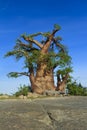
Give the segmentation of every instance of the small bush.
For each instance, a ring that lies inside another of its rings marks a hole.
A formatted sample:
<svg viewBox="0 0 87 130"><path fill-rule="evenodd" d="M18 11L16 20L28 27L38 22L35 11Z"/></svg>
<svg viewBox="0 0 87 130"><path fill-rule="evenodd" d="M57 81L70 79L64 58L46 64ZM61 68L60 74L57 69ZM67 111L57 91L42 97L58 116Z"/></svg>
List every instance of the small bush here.
<svg viewBox="0 0 87 130"><path fill-rule="evenodd" d="M0 95L1 96L3 96L2 92Z"/></svg>
<svg viewBox="0 0 87 130"><path fill-rule="evenodd" d="M69 94L72 95L83 96L87 96L87 88L85 88L80 84L82 83L77 84L79 83L73 82L72 83L67 85L68 91L69 89Z"/></svg>
<svg viewBox="0 0 87 130"><path fill-rule="evenodd" d="M20 84L20 88L19 86L18 90L14 95L17 97L21 95L26 96L29 94L27 93L31 91L31 87L29 86L23 85L22 87Z"/></svg>

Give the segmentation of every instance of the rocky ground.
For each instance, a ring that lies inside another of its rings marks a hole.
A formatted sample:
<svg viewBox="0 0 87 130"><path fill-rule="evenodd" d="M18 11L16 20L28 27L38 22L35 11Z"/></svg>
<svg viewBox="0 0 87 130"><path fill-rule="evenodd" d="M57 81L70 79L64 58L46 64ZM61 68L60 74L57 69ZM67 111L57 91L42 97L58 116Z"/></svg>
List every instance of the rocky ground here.
<svg viewBox="0 0 87 130"><path fill-rule="evenodd" d="M29 99L15 99L9 100L11 99L5 100L0 100L0 130L87 130L87 97L72 97L68 96L70 97L61 97L38 99L31 100Z"/></svg>

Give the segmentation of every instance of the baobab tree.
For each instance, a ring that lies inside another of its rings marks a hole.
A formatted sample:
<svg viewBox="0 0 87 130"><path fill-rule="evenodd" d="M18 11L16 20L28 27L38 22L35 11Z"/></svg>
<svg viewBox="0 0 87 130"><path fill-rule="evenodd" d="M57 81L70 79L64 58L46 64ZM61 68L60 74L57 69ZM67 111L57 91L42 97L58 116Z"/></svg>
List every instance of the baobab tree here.
<svg viewBox="0 0 87 130"><path fill-rule="evenodd" d="M65 68L70 68L71 61L71 57L68 54L66 47L59 42L63 39L61 37L57 36L55 36L56 34L61 28L59 25L55 24L53 29L52 32L48 32L44 33L41 32L29 35L23 34L20 39L17 39L17 42L12 51L7 52L6 57L9 56L16 56L14 57L18 60L22 58L24 58L25 69L26 68L27 68L27 72L11 72L7 75L10 77L18 77L23 75L28 76L31 83L31 85L32 91L37 93L41 94L46 90L61 90L63 87L58 86L65 80L64 76L62 79L62 82L60 83L59 79L57 84L57 88L55 87L54 82L54 72L55 74L57 70L57 77L60 76L59 70L62 68L67 67ZM69 75L69 71L67 71L67 75ZM67 80L68 77L69 76L65 76ZM42 40L37 40L37 39L41 39Z"/></svg>

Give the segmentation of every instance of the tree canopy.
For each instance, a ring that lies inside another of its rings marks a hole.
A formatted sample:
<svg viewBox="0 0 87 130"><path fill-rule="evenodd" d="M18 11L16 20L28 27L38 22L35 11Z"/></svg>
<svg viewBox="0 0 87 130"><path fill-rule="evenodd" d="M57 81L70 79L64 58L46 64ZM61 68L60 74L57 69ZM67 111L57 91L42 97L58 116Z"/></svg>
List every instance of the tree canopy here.
<svg viewBox="0 0 87 130"><path fill-rule="evenodd" d="M67 74L68 76L71 71L72 73L71 60L71 56L69 56L66 46L65 47L62 43L61 45L62 38L59 36L54 35L62 28L59 25L55 24L53 29L52 32L46 32L44 33L40 32L33 34L28 35L23 33L19 39L17 39L16 44L13 49L12 51L6 52L8 53L4 56L6 57L10 56L14 56L18 62L22 57L24 60L24 68L27 68L27 71L25 72L11 72L7 75L10 77L15 77L15 78L23 75L27 76L30 78L32 89L36 88L41 89L42 84L43 85L42 89L44 92L44 90L49 88L50 89L54 88L54 85L52 83L50 84L45 88L46 85L45 82L50 82L50 80L53 80L53 77L54 72L59 76L61 77L61 82L63 81L64 77L66 77ZM53 87L48 86L52 84ZM49 76L52 75L51 77ZM48 76L49 78L46 77ZM40 84L41 81L41 86ZM53 82L55 81L51 81Z"/></svg>

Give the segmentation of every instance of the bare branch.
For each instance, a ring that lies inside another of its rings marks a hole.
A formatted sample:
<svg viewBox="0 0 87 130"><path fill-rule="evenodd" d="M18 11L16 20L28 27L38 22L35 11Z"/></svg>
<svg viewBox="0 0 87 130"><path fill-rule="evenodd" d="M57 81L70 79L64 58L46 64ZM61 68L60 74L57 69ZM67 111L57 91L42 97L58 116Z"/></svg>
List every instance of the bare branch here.
<svg viewBox="0 0 87 130"><path fill-rule="evenodd" d="M59 29L55 29L55 31L54 29L51 35L54 35L58 30Z"/></svg>
<svg viewBox="0 0 87 130"><path fill-rule="evenodd" d="M28 37L24 37L23 36L24 40L31 42L35 44L42 49L43 45L39 42L36 40L34 40Z"/></svg>
<svg viewBox="0 0 87 130"><path fill-rule="evenodd" d="M20 76L25 75L25 76L29 76L28 72L18 72L16 73Z"/></svg>

